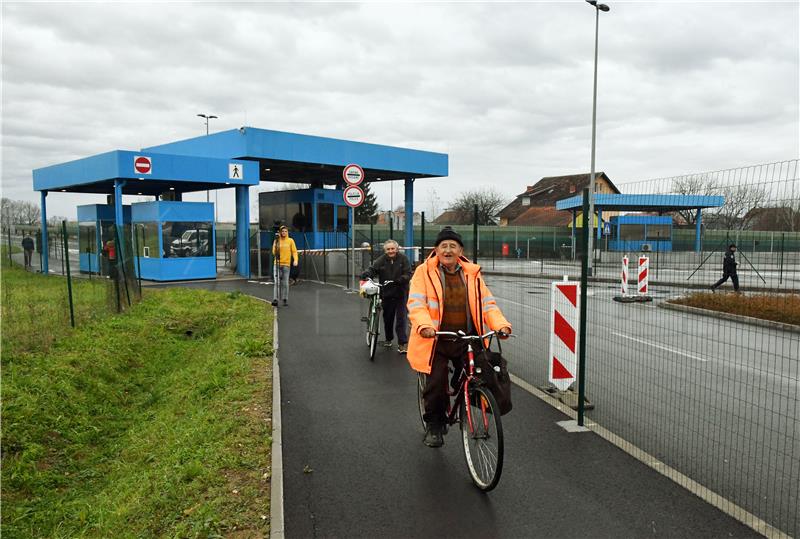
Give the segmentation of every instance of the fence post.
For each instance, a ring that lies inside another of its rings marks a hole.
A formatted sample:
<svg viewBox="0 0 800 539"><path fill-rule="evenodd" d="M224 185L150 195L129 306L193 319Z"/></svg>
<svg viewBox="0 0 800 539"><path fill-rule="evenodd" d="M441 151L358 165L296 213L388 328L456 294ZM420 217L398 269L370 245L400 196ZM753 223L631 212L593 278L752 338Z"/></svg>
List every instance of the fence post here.
<svg viewBox="0 0 800 539"><path fill-rule="evenodd" d="M67 283L71 325L74 329L75 325L72 289L71 282L71 278L68 255L68 248L66 240L63 244L64 246L64 255L66 267L66 277ZM62 233L65 238L67 233L66 228L66 220L62 220Z"/></svg>
<svg viewBox="0 0 800 539"><path fill-rule="evenodd" d="M13 266L11 238L11 234L10 227L8 227L7 230L8 253L9 261L9 266Z"/></svg>
<svg viewBox="0 0 800 539"><path fill-rule="evenodd" d="M473 253L472 262L477 264L478 260L478 205L474 203L473 208Z"/></svg>
<svg viewBox="0 0 800 539"><path fill-rule="evenodd" d="M63 253L66 253L66 244L64 236L64 230L62 229L61 237L62 249L62 258L61 263L62 275L65 275L65 264L64 257Z"/></svg>
<svg viewBox="0 0 800 539"><path fill-rule="evenodd" d="M370 242L369 240L370 248L370 263L371 265L374 260L374 252L373 248L374 240L374 225L371 219L370 221Z"/></svg>
<svg viewBox="0 0 800 539"><path fill-rule="evenodd" d="M327 237L327 233L323 232L323 283L327 283L327 255L326 251L327 243L326 239Z"/></svg>
<svg viewBox="0 0 800 539"><path fill-rule="evenodd" d="M781 242L780 265L780 273L779 284L782 284L783 265L784 259L784 248L785 232L782 232L781 237Z"/></svg>
<svg viewBox="0 0 800 539"><path fill-rule="evenodd" d="M420 263L424 262L425 258L425 214L424 210L421 214L421 228L420 251Z"/></svg>
<svg viewBox="0 0 800 539"><path fill-rule="evenodd" d="M492 269L495 269L495 247L496 249L495 240L495 232L496 231L492 230L492 241L490 251L491 249L492 259Z"/></svg>
<svg viewBox="0 0 800 539"><path fill-rule="evenodd" d="M577 422L578 426L584 426L585 404L584 406L585 392L586 333L587 306L588 268L589 223L588 219L589 207L589 191L587 187L583 191L582 234L581 279L580 305L578 375L578 399Z"/></svg>

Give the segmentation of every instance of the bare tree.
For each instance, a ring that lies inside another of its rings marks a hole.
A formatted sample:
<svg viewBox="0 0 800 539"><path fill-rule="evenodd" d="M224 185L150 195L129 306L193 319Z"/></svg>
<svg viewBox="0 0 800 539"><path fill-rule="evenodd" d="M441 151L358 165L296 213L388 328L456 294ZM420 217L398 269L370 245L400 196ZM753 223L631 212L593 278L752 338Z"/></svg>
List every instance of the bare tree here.
<svg viewBox="0 0 800 539"><path fill-rule="evenodd" d="M493 188L490 189L469 191L461 194L455 200L450 207L450 210L469 215L473 214L475 204L478 206L478 225L492 225L496 224L495 218L502 207L506 206L506 198Z"/></svg>
<svg viewBox="0 0 800 539"><path fill-rule="evenodd" d="M719 185L715 177L709 174L698 174L694 175L684 176L675 179L672 186L672 192L676 194L689 195L714 195L719 193ZM686 209L673 212L682 218L687 224L692 225L696 224L697 210L693 209Z"/></svg>
<svg viewBox="0 0 800 539"><path fill-rule="evenodd" d="M768 196L767 189L763 185L749 184L740 184L721 187L721 193L725 199L724 205L715 212L719 225L728 229L742 229L747 228L755 213L750 211L756 208L762 207Z"/></svg>
<svg viewBox="0 0 800 539"><path fill-rule="evenodd" d="M31 202L19 202L19 214L18 216L20 224L29 225L35 225L40 223L41 213L41 209L38 205Z"/></svg>

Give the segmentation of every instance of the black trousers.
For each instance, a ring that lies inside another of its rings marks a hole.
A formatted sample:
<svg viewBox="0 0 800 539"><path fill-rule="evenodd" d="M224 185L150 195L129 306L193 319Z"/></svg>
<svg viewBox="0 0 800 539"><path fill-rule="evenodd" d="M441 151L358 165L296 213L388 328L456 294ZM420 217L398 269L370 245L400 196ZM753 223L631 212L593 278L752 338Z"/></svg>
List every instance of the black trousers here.
<svg viewBox="0 0 800 539"><path fill-rule="evenodd" d="M712 287L714 290L720 286L724 283L730 278L732 282L735 291L739 291L739 285L738 274L735 272L730 273L725 271L722 278L715 283Z"/></svg>
<svg viewBox="0 0 800 539"><path fill-rule="evenodd" d="M386 339L388 341L393 341L395 330L397 334L399 344L406 344L408 341L408 319L406 305L407 300L405 294L398 297L382 298L383 316Z"/></svg>
<svg viewBox="0 0 800 539"><path fill-rule="evenodd" d="M428 376L426 386L423 392L423 398L425 405L424 419L426 423L442 425L446 422L448 401L449 400L448 391L449 380L448 363L452 362L454 369L454 376L458 376L463 366L467 347L465 341L449 341L439 340L436 344L435 353L431 368L431 372Z"/></svg>

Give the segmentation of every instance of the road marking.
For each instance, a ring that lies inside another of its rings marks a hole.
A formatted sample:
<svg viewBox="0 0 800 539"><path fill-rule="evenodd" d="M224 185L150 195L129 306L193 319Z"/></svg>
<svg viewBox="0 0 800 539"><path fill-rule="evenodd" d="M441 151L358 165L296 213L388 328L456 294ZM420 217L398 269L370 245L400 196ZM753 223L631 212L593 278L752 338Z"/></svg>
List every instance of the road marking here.
<svg viewBox="0 0 800 539"><path fill-rule="evenodd" d="M549 311L542 309L529 305L524 304L517 302L495 295L496 298L509 303L523 307L528 308L544 313L548 313Z"/></svg>
<svg viewBox="0 0 800 539"><path fill-rule="evenodd" d="M614 335L630 340L643 344L657 348L703 362L707 362L708 360L682 351L655 343L633 337L628 336L617 332L612 332Z"/></svg>

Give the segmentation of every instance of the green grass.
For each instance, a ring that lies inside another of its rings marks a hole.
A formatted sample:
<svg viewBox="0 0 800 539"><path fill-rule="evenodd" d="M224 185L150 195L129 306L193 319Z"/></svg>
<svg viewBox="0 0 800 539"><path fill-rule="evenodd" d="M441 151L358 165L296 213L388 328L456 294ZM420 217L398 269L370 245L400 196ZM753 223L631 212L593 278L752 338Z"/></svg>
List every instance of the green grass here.
<svg viewBox="0 0 800 539"><path fill-rule="evenodd" d="M686 297L673 300L669 302L700 308L791 324L800 325L800 294L755 294L751 295L717 292L719 293L694 293Z"/></svg>
<svg viewBox="0 0 800 539"><path fill-rule="evenodd" d="M46 288L63 286L63 280L5 268L3 273L2 380L3 403L2 476L2 535L9 537L210 537L234 535L257 537L268 534L271 425L271 312L264 304L246 296L185 289L150 291L139 304L120 316L105 310L86 318L75 330L49 319ZM27 327L13 320L25 303L39 316L26 316Z"/></svg>

